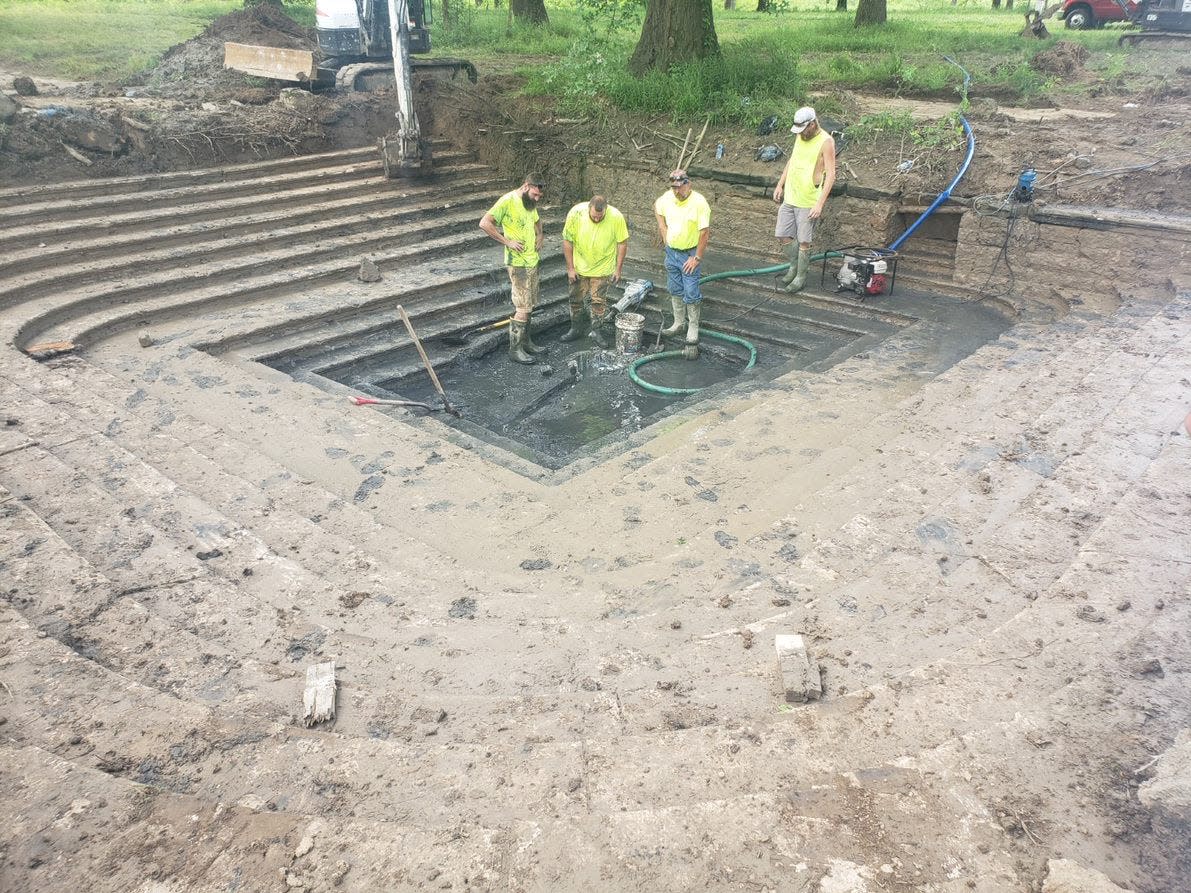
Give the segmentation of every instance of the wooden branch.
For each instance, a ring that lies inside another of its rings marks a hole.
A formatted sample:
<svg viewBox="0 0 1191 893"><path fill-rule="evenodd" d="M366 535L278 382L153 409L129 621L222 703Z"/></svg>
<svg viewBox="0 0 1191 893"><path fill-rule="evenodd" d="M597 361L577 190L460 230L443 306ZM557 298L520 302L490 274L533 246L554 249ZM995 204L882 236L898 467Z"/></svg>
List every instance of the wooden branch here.
<svg viewBox="0 0 1191 893"><path fill-rule="evenodd" d="M688 128L688 132L680 150L677 163L674 169L681 169L683 159L693 131L693 128Z"/></svg>
<svg viewBox="0 0 1191 893"><path fill-rule="evenodd" d="M62 145L65 150L71 157L87 166L92 166L94 162L89 158L66 143L62 141Z"/></svg>

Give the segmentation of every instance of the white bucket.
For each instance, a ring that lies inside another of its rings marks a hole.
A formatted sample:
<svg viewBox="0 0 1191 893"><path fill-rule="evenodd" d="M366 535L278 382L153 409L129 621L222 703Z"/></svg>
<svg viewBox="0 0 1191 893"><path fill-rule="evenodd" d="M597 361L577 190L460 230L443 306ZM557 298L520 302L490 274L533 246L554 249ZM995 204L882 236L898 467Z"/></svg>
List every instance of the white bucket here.
<svg viewBox="0 0 1191 893"><path fill-rule="evenodd" d="M617 351L623 354L637 353L640 349L645 317L641 314L630 312L623 312L617 315L615 322Z"/></svg>

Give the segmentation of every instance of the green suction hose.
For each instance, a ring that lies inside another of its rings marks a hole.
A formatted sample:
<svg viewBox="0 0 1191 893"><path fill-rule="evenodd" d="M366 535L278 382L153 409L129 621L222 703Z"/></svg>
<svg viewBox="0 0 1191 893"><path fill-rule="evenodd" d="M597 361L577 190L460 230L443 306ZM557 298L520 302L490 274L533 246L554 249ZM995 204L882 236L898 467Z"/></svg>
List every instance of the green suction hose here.
<svg viewBox="0 0 1191 893"><path fill-rule="evenodd" d="M662 359L682 357L684 350L670 350L644 356L634 361L628 368L628 375L633 382L644 389L656 393L671 396L681 396L697 393L704 388L674 388L653 384L642 379L637 372L638 368L647 363ZM757 350L751 342L739 337L710 330L702 329L701 335L742 346L749 351L749 359L744 371L754 368L757 358Z"/></svg>
<svg viewBox="0 0 1191 893"><path fill-rule="evenodd" d="M633 382L644 389L655 393L672 396L679 396L697 393L704 388L672 388L650 383L642 379L637 371L640 366L657 360L684 356L684 350L672 350L647 355L636 360L628 367L628 375ZM700 278L700 284L733 277L743 277L779 273L788 269L790 264L780 264L761 268L724 271L708 275ZM751 355L744 371L754 368L757 357L757 350L752 343L742 338L706 329L702 329L701 334L719 340L739 345L747 349ZM812 255L809 261L814 262L825 258L842 257L842 253L830 251Z"/></svg>
<svg viewBox="0 0 1191 893"><path fill-rule="evenodd" d="M744 277L768 274L774 274L786 271L790 267L788 263L759 268L724 271L699 278L700 285L705 283L733 277ZM844 256L839 252L830 251L811 255L810 262L820 261L826 258L834 258Z"/></svg>

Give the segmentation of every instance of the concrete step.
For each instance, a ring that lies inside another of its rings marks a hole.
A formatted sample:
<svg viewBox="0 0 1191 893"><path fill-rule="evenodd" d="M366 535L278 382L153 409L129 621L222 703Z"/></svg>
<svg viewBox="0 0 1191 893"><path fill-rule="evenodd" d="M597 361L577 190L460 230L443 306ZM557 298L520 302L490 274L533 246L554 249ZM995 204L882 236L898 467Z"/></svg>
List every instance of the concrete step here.
<svg viewBox="0 0 1191 893"><path fill-rule="evenodd" d="M172 258L175 270L185 266L184 260L201 261L216 255L223 259L283 245L298 246L312 238L326 240L368 233L402 222L442 214L444 204L457 209L473 209L478 216L482 204L496 196L494 179L480 177L455 184L473 191L472 197L462 202L450 202L443 191L432 190L397 195L384 193L371 200L348 199L325 203L317 208L304 208L300 214L278 213L249 214L214 227L207 223L169 227L148 234L77 241L54 248L12 253L0 266L0 307L89 282L108 282L162 268Z"/></svg>
<svg viewBox="0 0 1191 893"><path fill-rule="evenodd" d="M318 300L325 301L328 294L363 293L378 301L378 291L393 296L393 285L358 283L355 278L361 260L356 250L343 245L321 252L325 257L306 264L296 271L283 248L269 253L268 261L243 263L231 261L168 280L149 278L127 289L112 291L98 298L85 290L39 299L21 308L19 325L12 339L23 347L41 341L69 341L82 347L118 332L151 324L159 330L165 321L180 318L192 326L223 315L242 315L246 306L257 304L284 304L292 314L295 305L315 301L301 295L318 284ZM424 228L416 223L393 228L387 241L380 235L370 238L365 251L383 244L396 246L371 255L377 265L408 268L484 247L488 238L480 234L468 238L461 235L472 230L470 215L459 216L435 228L435 238L423 239Z"/></svg>
<svg viewBox="0 0 1191 893"><path fill-rule="evenodd" d="M211 604L234 599L233 588L204 578L197 568L171 583L148 583L142 587L118 586L97 572L27 507L32 502L2 490L5 501L0 508L5 521L5 563L0 573L10 605L40 632L116 674L184 700L235 706L265 721L289 718L293 683L287 679L282 692L274 684L292 674L266 665L270 657L267 639L257 639L251 650L241 650L244 640L225 642L226 636L211 635L212 630L177 625L151 610L156 598L168 599L189 588L211 587ZM279 647L274 656L285 654Z"/></svg>
<svg viewBox="0 0 1191 893"><path fill-rule="evenodd" d="M80 220L68 216L63 220L12 227L0 232L0 246L7 250L29 249L43 243L52 244L67 239L75 239L91 235L99 228L115 233L142 233L181 223L216 222L245 213L257 213L266 209L286 209L292 213L311 203L352 198L366 199L380 192L403 192L405 187L398 182L377 177L340 183L322 183L275 193L266 197L254 195L213 199L182 206L169 206L145 212L126 211ZM449 176L474 174L483 169L480 165L462 164L455 170L441 170L434 176L441 180Z"/></svg>
<svg viewBox="0 0 1191 893"><path fill-rule="evenodd" d="M375 146L350 149L194 170L165 172L102 179L98 181L66 181L42 184L32 184L0 189L0 198L16 203L18 199L51 200L56 197L67 195L79 198L105 194L114 190L128 192L143 191L240 179L254 179L260 176L340 164L367 163L377 156Z"/></svg>

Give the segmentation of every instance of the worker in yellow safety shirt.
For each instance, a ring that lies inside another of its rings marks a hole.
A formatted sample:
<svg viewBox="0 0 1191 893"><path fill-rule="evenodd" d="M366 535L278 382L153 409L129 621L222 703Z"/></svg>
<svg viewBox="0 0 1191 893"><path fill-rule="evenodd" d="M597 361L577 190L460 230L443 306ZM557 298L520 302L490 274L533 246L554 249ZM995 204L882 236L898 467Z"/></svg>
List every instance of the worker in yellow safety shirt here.
<svg viewBox="0 0 1191 893"><path fill-rule="evenodd" d="M530 315L537 303L539 292L539 248L543 245L542 228L537 206L544 194L545 180L540 174L530 173L519 188L505 194L483 216L479 224L481 230L505 247L504 259L510 281L514 315L509 325L509 357L516 362L529 365L536 362L535 356L546 351L533 343L530 331Z"/></svg>
<svg viewBox="0 0 1191 893"><path fill-rule="evenodd" d="M700 285L700 265L709 240L710 206L704 197L693 189L687 171L679 169L669 175L670 189L655 201L654 210L665 255L665 266L668 276L668 290L671 295L674 323L661 332L668 337L678 335L686 326L686 358L697 359L702 296Z"/></svg>
<svg viewBox="0 0 1191 893"><path fill-rule="evenodd" d="M775 234L791 264L782 280L788 292L799 292L804 286L809 268L814 228L820 218L836 177L836 154L834 140L819 124L815 110L809 106L796 110L791 132L797 134L788 163L773 192L773 198L779 205Z"/></svg>
<svg viewBox="0 0 1191 893"><path fill-rule="evenodd" d="M619 283L628 246L628 230L624 216L618 209L608 204L605 197L597 194L588 201L575 204L567 214L563 231L563 248L569 285L570 329L559 339L568 343L583 337L588 319L592 335L601 348L611 347L612 339L606 328L606 291L609 283Z"/></svg>

